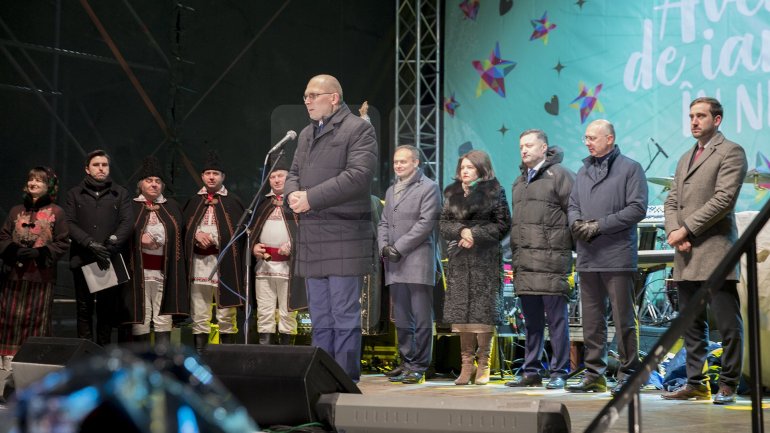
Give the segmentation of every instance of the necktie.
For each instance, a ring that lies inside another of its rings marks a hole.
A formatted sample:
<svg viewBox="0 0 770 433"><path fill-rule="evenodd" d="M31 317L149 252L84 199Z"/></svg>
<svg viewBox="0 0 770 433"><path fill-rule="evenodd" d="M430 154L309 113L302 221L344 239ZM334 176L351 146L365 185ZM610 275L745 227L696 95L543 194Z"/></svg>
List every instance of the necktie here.
<svg viewBox="0 0 770 433"><path fill-rule="evenodd" d="M534 169L529 169L528 172L527 182L530 183L534 176L536 172L536 170Z"/></svg>
<svg viewBox="0 0 770 433"><path fill-rule="evenodd" d="M698 143L698 148L695 153L693 160L693 162L697 161L697 160L702 153L704 149L704 147L699 144Z"/></svg>

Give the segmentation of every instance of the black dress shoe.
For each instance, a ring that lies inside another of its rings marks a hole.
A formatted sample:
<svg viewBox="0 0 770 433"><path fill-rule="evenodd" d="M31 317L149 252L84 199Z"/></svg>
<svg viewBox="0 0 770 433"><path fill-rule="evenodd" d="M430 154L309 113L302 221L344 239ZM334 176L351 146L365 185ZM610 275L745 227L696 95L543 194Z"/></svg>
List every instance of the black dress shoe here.
<svg viewBox="0 0 770 433"><path fill-rule="evenodd" d="M566 382L564 378L560 377L552 377L548 382L546 385L546 389L552 390L557 389L564 389Z"/></svg>
<svg viewBox="0 0 770 433"><path fill-rule="evenodd" d="M714 397L713 402L714 404L723 405L732 404L736 402L737 395L735 388L724 384L720 384L718 393Z"/></svg>
<svg viewBox="0 0 770 433"><path fill-rule="evenodd" d="M603 392L607 391L606 381L603 376L599 376L594 378L583 378L579 383L567 386L566 390L570 392L580 393L597 392L595 393Z"/></svg>
<svg viewBox="0 0 770 433"><path fill-rule="evenodd" d="M526 375L522 376L517 376L511 381L505 383L505 386L512 387L529 387L542 386L542 378L538 375L531 375L529 376Z"/></svg>
<svg viewBox="0 0 770 433"><path fill-rule="evenodd" d="M389 377L388 380L393 383L399 383L403 381L410 373L409 371L405 370L402 373L396 376Z"/></svg>
<svg viewBox="0 0 770 433"><path fill-rule="evenodd" d="M401 382L404 384L420 384L424 383L425 379L425 373L421 372L413 371L415 372L409 372L405 374Z"/></svg>
<svg viewBox="0 0 770 433"><path fill-rule="evenodd" d="M707 400L711 399L710 387L708 383L696 385L693 385L688 383L673 391L664 393L660 396L664 399L671 400Z"/></svg>
<svg viewBox="0 0 770 433"><path fill-rule="evenodd" d="M404 373L404 368L403 364L400 365L383 374L387 377L393 377L401 375Z"/></svg>

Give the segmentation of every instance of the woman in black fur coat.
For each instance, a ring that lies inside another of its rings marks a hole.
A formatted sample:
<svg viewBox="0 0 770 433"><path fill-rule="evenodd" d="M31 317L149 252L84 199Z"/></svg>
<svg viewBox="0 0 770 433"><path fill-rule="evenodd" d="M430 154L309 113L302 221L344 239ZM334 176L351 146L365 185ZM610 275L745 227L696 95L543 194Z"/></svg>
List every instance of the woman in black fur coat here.
<svg viewBox="0 0 770 433"><path fill-rule="evenodd" d="M489 381L489 363L494 325L500 320L502 304L502 254L500 242L509 233L511 222L510 213L504 190L495 177L488 154L479 150L473 150L459 158L454 182L444 190L444 205L440 222L440 233L449 244L446 274L447 288L444 307L444 320L452 325L452 331L460 334L461 344L462 370L454 384L463 385L473 382L481 386ZM478 372L474 371L474 357L478 357Z"/></svg>

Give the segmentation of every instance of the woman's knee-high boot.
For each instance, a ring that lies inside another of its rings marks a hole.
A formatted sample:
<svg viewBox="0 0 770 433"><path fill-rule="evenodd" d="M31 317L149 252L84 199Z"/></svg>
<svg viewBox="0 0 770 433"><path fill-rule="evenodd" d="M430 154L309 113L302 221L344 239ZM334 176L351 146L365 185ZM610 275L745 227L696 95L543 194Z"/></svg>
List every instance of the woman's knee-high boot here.
<svg viewBox="0 0 770 433"><path fill-rule="evenodd" d="M475 353L476 339L475 334L467 332L460 332L460 342L461 360L462 362L460 376L453 382L457 385L466 385L472 382L475 372L474 357Z"/></svg>
<svg viewBox="0 0 770 433"><path fill-rule="evenodd" d="M493 333L481 333L476 334L478 342L478 349L477 353L478 359L478 368L476 373L475 382L476 385L484 385L489 382L490 370L490 359Z"/></svg>

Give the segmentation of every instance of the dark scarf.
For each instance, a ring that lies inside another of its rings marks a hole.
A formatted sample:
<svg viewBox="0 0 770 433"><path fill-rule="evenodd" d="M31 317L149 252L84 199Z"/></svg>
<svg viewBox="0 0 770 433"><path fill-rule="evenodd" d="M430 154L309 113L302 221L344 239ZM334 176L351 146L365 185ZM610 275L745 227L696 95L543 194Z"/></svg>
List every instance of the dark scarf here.
<svg viewBox="0 0 770 433"><path fill-rule="evenodd" d="M111 177L108 176L104 181L99 181L90 176L86 176L84 180L84 185L89 189L95 191L101 191L110 187L112 183Z"/></svg>
<svg viewBox="0 0 770 433"><path fill-rule="evenodd" d="M52 203L51 197L47 194L38 198L37 201L33 202L31 195L24 193L24 204L26 211L36 211Z"/></svg>

